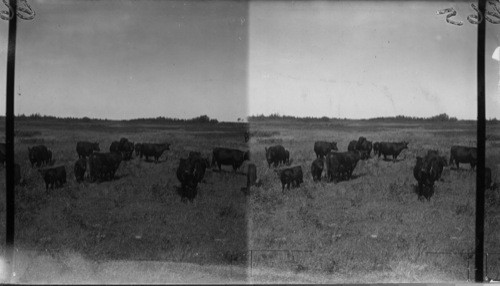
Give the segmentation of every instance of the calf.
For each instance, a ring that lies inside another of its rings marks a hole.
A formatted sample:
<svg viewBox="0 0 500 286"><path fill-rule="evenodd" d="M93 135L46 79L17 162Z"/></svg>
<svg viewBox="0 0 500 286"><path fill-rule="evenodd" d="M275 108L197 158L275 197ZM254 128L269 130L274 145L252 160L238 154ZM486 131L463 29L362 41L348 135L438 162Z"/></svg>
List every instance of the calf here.
<svg viewBox="0 0 500 286"><path fill-rule="evenodd" d="M290 184L292 184L292 186L296 187L300 186L301 183L303 183L303 174L301 166L297 166L293 167L279 170L275 170L282 184L282 193L284 193L284 189L286 184L288 191L290 188Z"/></svg>
<svg viewBox="0 0 500 286"><path fill-rule="evenodd" d="M56 187L59 187L66 183L66 171L64 166L57 166L59 167L54 167L46 169L40 169L39 171L43 178L45 182L46 188L47 193L50 186L52 188Z"/></svg>
<svg viewBox="0 0 500 286"><path fill-rule="evenodd" d="M322 171L323 173L324 159L322 158L316 158L318 159L314 160L311 166L311 172L313 179L313 181L321 181Z"/></svg>
<svg viewBox="0 0 500 286"><path fill-rule="evenodd" d="M77 182L82 182L84 179L85 174L87 165L87 161L85 158L81 158L77 160L74 165L74 171L75 177Z"/></svg>

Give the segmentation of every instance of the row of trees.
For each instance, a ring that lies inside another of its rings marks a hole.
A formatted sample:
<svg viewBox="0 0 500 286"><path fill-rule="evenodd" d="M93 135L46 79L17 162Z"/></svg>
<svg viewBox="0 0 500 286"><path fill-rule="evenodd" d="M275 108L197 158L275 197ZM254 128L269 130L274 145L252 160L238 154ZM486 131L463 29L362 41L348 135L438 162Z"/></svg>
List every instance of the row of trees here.
<svg viewBox="0 0 500 286"><path fill-rule="evenodd" d="M379 117L367 119L358 119L364 121L413 121L436 122L453 122L460 121L455 117L449 117L446 113L442 113L434 116L428 117L416 117L400 115L396 116L388 117ZM278 113L274 113L267 116L263 115L255 115L248 117L248 122L255 121L275 120L302 121L325 122L331 121L346 120L350 120L346 118L330 118L325 116L321 117L300 117L285 115L279 115ZM490 122L497 122L497 118L493 118L486 121Z"/></svg>
<svg viewBox="0 0 500 286"><path fill-rule="evenodd" d="M218 120L209 118L207 115L203 115L190 119L183 119L163 117L149 118L142 118L127 120L123 120L130 122L165 122L188 123L207 123L214 124L218 123ZM27 120L57 120L78 121L82 122L101 121L109 121L106 119L93 118L85 117L81 118L73 117L59 117L47 115L41 115L38 113L27 115L23 114L15 116L15 120L20 120L18 121ZM2 116L0 118L6 118Z"/></svg>

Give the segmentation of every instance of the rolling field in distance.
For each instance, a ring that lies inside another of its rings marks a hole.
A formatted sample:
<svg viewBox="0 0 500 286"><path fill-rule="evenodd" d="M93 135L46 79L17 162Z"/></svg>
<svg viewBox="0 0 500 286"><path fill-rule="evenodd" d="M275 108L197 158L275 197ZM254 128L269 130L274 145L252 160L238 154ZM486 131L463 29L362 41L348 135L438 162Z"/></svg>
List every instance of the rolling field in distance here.
<svg viewBox="0 0 500 286"><path fill-rule="evenodd" d="M464 281L467 277L467 254L440 255L427 252L474 252L475 192L475 172L470 172L470 165L462 165L459 171L445 167L441 181L436 182L435 193L430 202L419 202L414 191L415 181L412 171L417 156L423 156L430 149L436 149L448 158L451 145L476 146L476 124L467 122L429 123L406 123L358 121L309 122L268 120L245 123L194 124L172 123L164 124L109 121L67 122L60 120L16 121L15 160L20 164L24 185L16 187L16 247L48 253L55 259L65 260L63 253L78 253L83 259L103 263L116 260L181 262L213 267L233 265L249 268L248 250L255 250L252 255L252 278L247 271L234 272L226 281L290 282L275 273L286 273L287 277L303 277L291 281L318 282L357 282ZM313 150L314 141L336 141L340 151L346 151L349 141L357 140L361 135L372 141L409 141L408 149L403 151L396 162L375 158L359 162L351 180L337 183L313 182L309 168L316 156ZM72 166L78 157L75 149L77 141L98 141L102 152L107 152L112 141L118 141L123 136L134 142L171 143L170 150L165 152L158 164L137 158L121 163L116 180L97 183L76 183ZM208 170L203 183L199 184L195 204L183 204L175 190L180 185L175 174L179 159L186 157L190 151L200 151L205 156L210 155L213 148L218 146L251 151L251 162L257 166L257 174L263 185L251 188L250 196L245 196L240 190L246 183L247 162L234 174L229 166L223 166L223 172ZM29 164L27 147L42 144L52 150L56 165L66 165L68 183L46 193L41 175ZM268 169L264 148L281 143L289 151L293 166L301 165L304 173L304 184L281 194L281 186L273 167ZM500 252L500 196L498 190L488 190L486 195L485 252ZM492 170L493 181L498 182L500 158L499 125L487 125L486 163ZM43 281L49 278L34 270L25 269L18 282ZM491 277L500 276L500 255L489 257L488 273ZM0 192L1 227L5 229L5 192ZM58 271L61 276L75 270L71 265ZM243 141L243 133L248 127L251 135L248 144ZM301 250L309 252L267 251L269 250ZM2 169L0 183L5 186L5 177ZM0 231L0 240L5 241L5 233Z"/></svg>

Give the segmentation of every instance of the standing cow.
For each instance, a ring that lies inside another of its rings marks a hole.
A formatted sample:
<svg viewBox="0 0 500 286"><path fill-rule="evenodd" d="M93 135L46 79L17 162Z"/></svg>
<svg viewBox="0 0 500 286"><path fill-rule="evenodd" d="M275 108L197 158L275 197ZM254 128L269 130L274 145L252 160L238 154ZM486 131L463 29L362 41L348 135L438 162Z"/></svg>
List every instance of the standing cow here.
<svg viewBox="0 0 500 286"><path fill-rule="evenodd" d="M197 187L198 181L196 178L196 170L194 165L189 159L185 159L181 158L179 162L179 165L176 172L176 175L181 184L181 188L178 189L178 192L181 197L181 202L186 202L187 199L192 203L197 195Z"/></svg>
<svg viewBox="0 0 500 286"><path fill-rule="evenodd" d="M47 193L50 186L53 190L55 186L56 187L59 187L66 183L66 171L64 166L57 166L59 167L55 167L44 169L39 169L39 171L43 178L45 182L46 188L46 192L47 190Z"/></svg>
<svg viewBox="0 0 500 286"><path fill-rule="evenodd" d="M86 172L87 160L86 158L81 158L77 160L74 165L74 171L75 177L77 182L81 182L84 180L85 172Z"/></svg>
<svg viewBox="0 0 500 286"><path fill-rule="evenodd" d="M218 166L220 172L222 165L232 165L234 172L242 165L245 160L250 160L250 155L249 151L244 152L240 150L227 148L220 148L218 147L213 149L212 156L212 166Z"/></svg>
<svg viewBox="0 0 500 286"><path fill-rule="evenodd" d="M32 147L28 147L29 159L31 163L32 167L35 166L39 167L43 164L48 165L52 162L52 151L48 150L46 146L42 145Z"/></svg>
<svg viewBox="0 0 500 286"><path fill-rule="evenodd" d="M164 151L169 150L170 150L170 144L168 143L155 144L151 143L143 143L141 147L141 155L145 157L146 161L148 161L150 156L154 157L155 163L159 163L159 159L162 155Z"/></svg>
<svg viewBox="0 0 500 286"><path fill-rule="evenodd" d="M408 149L408 142L399 142L395 143L391 142L380 142L379 144L378 155L379 159L382 154L384 156L384 160L387 160L387 156L392 155L393 157L393 161L397 161L396 160L398 156L404 149Z"/></svg>
<svg viewBox="0 0 500 286"><path fill-rule="evenodd" d="M90 143L92 142L84 141L79 141L76 146L76 150L79 157L80 158L85 158L92 154L95 151L99 152L100 151L99 144L98 142Z"/></svg>
<svg viewBox="0 0 500 286"><path fill-rule="evenodd" d="M338 151L337 144L336 142L330 142L320 141L316 141L314 145L314 151L317 157L318 158L326 156L330 151L335 150L333 151Z"/></svg>
<svg viewBox="0 0 500 286"><path fill-rule="evenodd" d="M313 181L321 181L322 171L323 173L324 159L322 158L318 158L314 160L311 166L311 172L313 179Z"/></svg>
<svg viewBox="0 0 500 286"><path fill-rule="evenodd" d="M282 192L284 195L284 189L286 185L289 191L290 189L290 185L294 186L295 187L299 187L302 182L303 184L303 174L301 166L296 166L288 168L279 170L275 170L282 184Z"/></svg>
<svg viewBox="0 0 500 286"><path fill-rule="evenodd" d="M275 145L277 146L272 146L268 148L266 146L265 151L266 155L266 159L268 163L268 164L269 169L272 163L274 167L276 167L280 164L285 164L287 161L287 152L285 148L281 145ZM288 155L289 157L289 152Z"/></svg>
<svg viewBox="0 0 500 286"><path fill-rule="evenodd" d="M459 168L459 163L469 163L471 166L471 170L474 170L477 163L477 148L473 147L459 146L452 146L450 150L450 158L449 163L451 166L454 162L455 163L457 167L458 170Z"/></svg>

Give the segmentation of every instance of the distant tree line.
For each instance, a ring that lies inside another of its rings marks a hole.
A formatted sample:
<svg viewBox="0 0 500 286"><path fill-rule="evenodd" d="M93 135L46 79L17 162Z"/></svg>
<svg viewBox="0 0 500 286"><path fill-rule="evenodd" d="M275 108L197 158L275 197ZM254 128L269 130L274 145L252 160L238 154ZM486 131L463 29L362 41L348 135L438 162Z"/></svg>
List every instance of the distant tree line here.
<svg viewBox="0 0 500 286"><path fill-rule="evenodd" d="M207 115L203 115L190 119L183 119L163 117L149 118L140 118L136 119L124 120L122 121L133 122L148 122L185 123L207 123L214 124L218 123L218 120L209 118ZM40 115L39 113L35 113L30 115L21 114L15 116L15 120L20 120L18 121L27 120L52 120L75 121L83 122L100 121L108 121L108 119L93 118L85 117L80 118L76 117L59 117L47 115ZM0 116L3 120L6 116Z"/></svg>
<svg viewBox="0 0 500 286"><path fill-rule="evenodd" d="M342 121L350 119L344 118L330 118L325 116L321 117L301 117L285 115L281 115L277 113L274 113L267 116L262 114L258 115L248 116L248 122L255 121L275 120L294 121L317 122ZM434 116L428 117L417 117L401 115L388 117L379 117L367 119L357 119L363 121L402 121L443 122L470 121L472 120L458 120L457 117L449 117L446 113L442 113ZM496 118L486 120L489 122L499 122Z"/></svg>

